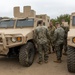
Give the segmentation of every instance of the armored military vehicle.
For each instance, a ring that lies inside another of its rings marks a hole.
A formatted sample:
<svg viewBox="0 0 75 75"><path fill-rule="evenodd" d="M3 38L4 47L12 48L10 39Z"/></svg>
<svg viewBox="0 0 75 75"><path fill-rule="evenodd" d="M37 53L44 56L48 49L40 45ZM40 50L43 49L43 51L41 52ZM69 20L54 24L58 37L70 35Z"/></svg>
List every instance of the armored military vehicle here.
<svg viewBox="0 0 75 75"><path fill-rule="evenodd" d="M14 7L14 18L4 18L0 20L0 55L8 55L10 57L15 56L19 58L19 60L20 64L27 67L31 65L33 62L35 55L36 49L35 44L33 38L34 29L36 28L39 21L42 20L43 20L44 24L44 25L48 25L50 20L50 19L46 14L36 15L36 13L33 9L32 11L30 6L24 6L24 12L22 13L20 12L20 8L18 7Z"/></svg>
<svg viewBox="0 0 75 75"><path fill-rule="evenodd" d="M68 40L67 38L68 46L68 52L67 59L68 57L67 62L68 71L71 72L75 72L75 13L72 13L70 19L70 29L68 33Z"/></svg>

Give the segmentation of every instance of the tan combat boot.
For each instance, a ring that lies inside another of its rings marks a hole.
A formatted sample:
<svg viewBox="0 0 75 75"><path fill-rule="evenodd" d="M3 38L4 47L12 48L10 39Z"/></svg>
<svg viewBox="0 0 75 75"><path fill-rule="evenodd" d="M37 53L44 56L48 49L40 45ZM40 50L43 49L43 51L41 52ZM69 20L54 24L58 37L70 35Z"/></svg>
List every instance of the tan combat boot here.
<svg viewBox="0 0 75 75"><path fill-rule="evenodd" d="M48 63L48 60L43 61L46 63Z"/></svg>
<svg viewBox="0 0 75 75"><path fill-rule="evenodd" d="M44 63L41 61L39 61L38 64L40 64L40 65Z"/></svg>
<svg viewBox="0 0 75 75"><path fill-rule="evenodd" d="M57 60L53 62L57 63L61 63L63 61L59 60Z"/></svg>

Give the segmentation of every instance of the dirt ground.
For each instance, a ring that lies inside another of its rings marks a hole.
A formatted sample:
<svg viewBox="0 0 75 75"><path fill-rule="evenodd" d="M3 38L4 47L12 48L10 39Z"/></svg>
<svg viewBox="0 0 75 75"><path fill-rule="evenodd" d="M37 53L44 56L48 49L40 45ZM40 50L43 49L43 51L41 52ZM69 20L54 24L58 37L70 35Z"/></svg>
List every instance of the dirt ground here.
<svg viewBox="0 0 75 75"><path fill-rule="evenodd" d="M66 58L67 60L66 56L63 56L62 60L63 62L59 64L52 62L56 59L56 55L54 54L50 54L49 58L49 62L47 64L43 63L44 64L40 65L36 62L38 61L37 58L37 56L32 66L28 67L29 68L21 66L18 61L18 59L16 59L10 58L10 59L5 57L1 57L0 60L0 75L75 75L75 74L71 73L68 72L67 67Z"/></svg>

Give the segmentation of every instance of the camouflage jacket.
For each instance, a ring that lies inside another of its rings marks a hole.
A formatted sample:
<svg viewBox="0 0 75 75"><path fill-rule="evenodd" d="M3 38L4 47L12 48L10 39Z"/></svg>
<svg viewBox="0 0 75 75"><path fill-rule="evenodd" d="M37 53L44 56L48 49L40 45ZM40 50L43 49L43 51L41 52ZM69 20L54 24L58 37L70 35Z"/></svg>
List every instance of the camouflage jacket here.
<svg viewBox="0 0 75 75"><path fill-rule="evenodd" d="M65 32L65 38L67 38L67 35L69 30L69 26L64 26L62 23L61 26L64 30Z"/></svg>
<svg viewBox="0 0 75 75"><path fill-rule="evenodd" d="M48 30L46 26L38 26L34 31L34 39L37 44L44 44L48 42L49 35Z"/></svg>
<svg viewBox="0 0 75 75"><path fill-rule="evenodd" d="M55 45L58 45L64 42L64 38L65 32L63 28L62 27L58 27L56 30L55 28L54 39L53 41Z"/></svg>
<svg viewBox="0 0 75 75"><path fill-rule="evenodd" d="M50 40L53 40L54 33L55 31L55 27L53 25L52 27L48 27L49 34L50 38Z"/></svg>

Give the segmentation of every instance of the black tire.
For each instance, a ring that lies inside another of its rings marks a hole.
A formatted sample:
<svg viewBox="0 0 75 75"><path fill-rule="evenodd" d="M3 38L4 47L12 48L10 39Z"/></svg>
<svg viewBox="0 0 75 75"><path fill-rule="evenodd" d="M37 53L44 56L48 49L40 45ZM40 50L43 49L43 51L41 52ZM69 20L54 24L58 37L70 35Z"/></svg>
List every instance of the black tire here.
<svg viewBox="0 0 75 75"><path fill-rule="evenodd" d="M71 72L75 73L75 48L70 46L68 46L67 59L67 63L68 71Z"/></svg>
<svg viewBox="0 0 75 75"><path fill-rule="evenodd" d="M19 53L19 60L20 64L26 67L28 67L32 65L33 61L34 61L35 51L33 43L29 42L27 44L22 46Z"/></svg>

